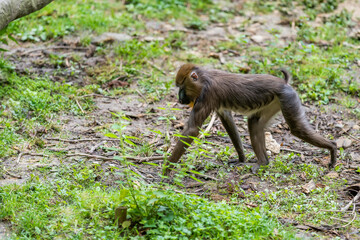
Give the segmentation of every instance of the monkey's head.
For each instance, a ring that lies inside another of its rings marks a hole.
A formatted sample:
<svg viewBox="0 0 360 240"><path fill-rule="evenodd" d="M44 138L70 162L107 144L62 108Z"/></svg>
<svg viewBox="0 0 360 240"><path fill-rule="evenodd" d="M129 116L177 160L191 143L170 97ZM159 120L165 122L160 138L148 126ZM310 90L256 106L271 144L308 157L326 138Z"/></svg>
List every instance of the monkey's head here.
<svg viewBox="0 0 360 240"><path fill-rule="evenodd" d="M198 69L195 65L191 64L186 64L182 66L181 66L177 74L176 79L176 86L179 87L179 102L182 104L187 104L191 106L191 108L194 104L197 98L200 96L202 88L202 84L199 78L198 71L197 73Z"/></svg>

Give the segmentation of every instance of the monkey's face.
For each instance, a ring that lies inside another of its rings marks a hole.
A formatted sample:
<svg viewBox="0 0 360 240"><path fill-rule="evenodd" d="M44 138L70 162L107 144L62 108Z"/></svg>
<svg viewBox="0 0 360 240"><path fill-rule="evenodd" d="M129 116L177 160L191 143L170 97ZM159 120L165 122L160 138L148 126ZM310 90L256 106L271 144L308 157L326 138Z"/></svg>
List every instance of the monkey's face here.
<svg viewBox="0 0 360 240"><path fill-rule="evenodd" d="M194 104L196 100L200 95L202 87L202 86L194 65L190 64L184 64L180 69L177 74L176 79L176 86L179 87L179 102L182 104L187 104L191 106L191 108Z"/></svg>
<svg viewBox="0 0 360 240"><path fill-rule="evenodd" d="M181 87L179 89L179 102L182 104L190 104L192 102L191 99L187 96L185 88Z"/></svg>

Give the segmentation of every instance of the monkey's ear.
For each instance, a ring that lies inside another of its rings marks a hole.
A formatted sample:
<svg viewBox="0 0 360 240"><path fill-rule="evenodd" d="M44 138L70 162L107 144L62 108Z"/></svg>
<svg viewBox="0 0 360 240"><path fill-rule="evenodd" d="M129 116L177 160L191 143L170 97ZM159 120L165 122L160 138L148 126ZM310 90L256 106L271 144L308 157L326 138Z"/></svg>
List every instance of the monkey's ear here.
<svg viewBox="0 0 360 240"><path fill-rule="evenodd" d="M198 80L198 76L194 70L193 73L192 71L190 75L193 80L196 81Z"/></svg>

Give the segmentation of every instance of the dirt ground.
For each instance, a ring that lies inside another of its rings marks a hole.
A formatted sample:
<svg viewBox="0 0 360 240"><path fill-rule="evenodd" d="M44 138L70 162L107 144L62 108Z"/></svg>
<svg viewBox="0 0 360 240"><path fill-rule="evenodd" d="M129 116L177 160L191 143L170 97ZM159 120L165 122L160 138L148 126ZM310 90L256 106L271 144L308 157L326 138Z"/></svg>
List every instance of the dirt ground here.
<svg viewBox="0 0 360 240"><path fill-rule="evenodd" d="M154 129L164 132L168 131L170 136L182 128L188 117L191 109L178 103L176 89L174 85L171 95L158 102L150 103L145 102L142 96L138 94L121 95L114 97L107 97L100 95L92 95L95 107L93 111L87 112L85 116L76 116L64 113L58 120L59 133L44 133L39 129L35 129L35 136L40 136L46 145L41 151L31 149L21 146L17 156L10 156L3 159L3 164L8 171L6 177L0 180L0 186L13 183L21 184L30 179L32 174L38 174L42 168L53 168L56 172L56 166L63 164L70 164L85 157L78 153L105 157L109 159L91 158L87 161L98 163L106 170L114 166L119 166L119 162L110 159L118 153L104 149L103 147L117 147L118 141L104 137L103 133L97 130L110 125L116 121L112 113L124 112L127 117L131 119L131 124L126 129L127 135L136 136L142 134L148 142L160 149L164 147L164 140L157 137L150 129ZM103 57L96 56L86 56L91 49L76 47L76 39L69 37L46 44L21 43L5 54L16 67L15 71L19 74L49 75L52 80L82 85L89 85L86 68L101 65L107 60ZM345 139L346 147L338 160L338 164L343 164L342 171L325 171L323 175L347 180L346 186L353 186L360 183L360 174L355 170L360 168L360 120L342 106L332 103L321 108L304 103L308 117L317 131L323 135L331 134L337 139ZM282 24L279 15L276 11L270 14L259 16L250 13L245 17L236 17L227 24L219 24L208 26L206 31L198 31L186 30L188 45L196 44L200 52L195 54L209 55L211 51L206 47L225 37L227 33L249 35L254 45L266 45L274 36L268 33L266 29L277 29L281 32L279 44L285 44L296 36L296 32L292 28ZM217 167L207 172L205 177L199 178L206 183L201 184L189 178L184 179L184 191L202 195L208 195L215 200L226 200L227 196L222 193L228 182L238 181L244 191L262 191L266 189L276 189L272 182L262 180L259 176L249 173L241 175L234 164L227 164L221 161L212 159L202 159L202 161L212 161L215 166L225 166L228 172L227 177L218 181L214 181L217 177ZM292 160L298 163L313 163L325 167L329 160L329 153L307 144L291 135L281 113L273 120L268 129L272 136L281 147L281 154L292 152L301 154ZM74 75L66 65L60 71L47 64L50 54L57 54L70 57L74 51L82 57ZM158 174L162 168L134 162L142 166L136 170L146 182L155 183L161 181ZM224 131L220 119L216 118L207 138L216 145L233 147L228 137L221 137L216 134L218 129ZM158 108L167 106L183 109L174 113L177 120L171 122L169 130L158 118L164 115L164 111ZM244 145L248 153L252 151L247 133L247 123L243 116L235 114L235 120L240 132L244 137ZM353 198L345 188L338 188L339 200L345 204ZM219 57L219 61L236 61L242 54L229 56L225 53ZM150 31L160 34L156 28L163 23L149 22L148 26ZM52 152L62 152L73 153L74 157L62 155L47 157ZM116 181L116 176L109 174L107 179L101 179L110 185ZM249 21L247 28L241 31L236 27L245 20ZM0 225L0 236L6 236L5 226ZM135 80L129 87L135 89L137 85ZM161 164L163 160L152 160L151 162ZM304 186L307 182L301 180L297 184ZM176 139L171 137L172 144L176 144ZM351 1L345 1L344 5L354 3ZM310 227L306 230L314 231L318 230ZM274 158L275 154L271 153L270 161ZM168 75L169 81L175 75ZM202 166L200 163L197 170L201 170ZM360 108L359 101L355 107ZM356 235L360 238L359 231Z"/></svg>

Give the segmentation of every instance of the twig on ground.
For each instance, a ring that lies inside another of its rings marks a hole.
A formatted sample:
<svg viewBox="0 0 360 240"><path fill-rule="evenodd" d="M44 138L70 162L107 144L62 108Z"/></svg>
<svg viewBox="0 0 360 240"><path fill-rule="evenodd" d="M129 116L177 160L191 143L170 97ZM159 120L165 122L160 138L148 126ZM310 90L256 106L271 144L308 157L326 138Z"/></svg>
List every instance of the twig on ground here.
<svg viewBox="0 0 360 240"><path fill-rule="evenodd" d="M63 49L80 50L86 50L89 48L82 47L78 47L62 46L51 46L47 47L41 47L28 50L23 52L21 55L26 55L33 52L46 50L53 49Z"/></svg>
<svg viewBox="0 0 360 240"><path fill-rule="evenodd" d="M165 187L166 190L170 190L178 193L190 195L199 195L202 193L197 193L187 192L171 188L167 187Z"/></svg>
<svg viewBox="0 0 360 240"><path fill-rule="evenodd" d="M336 210L331 210L323 209L319 209L319 211L328 212L350 212L352 211L348 211Z"/></svg>
<svg viewBox="0 0 360 240"><path fill-rule="evenodd" d="M285 148L280 148L281 151L296 152L294 153L305 154L301 151L296 150Z"/></svg>
<svg viewBox="0 0 360 240"><path fill-rule="evenodd" d="M107 157L99 155L93 155L84 153L80 153L76 152L74 153L70 153L65 155L68 157L77 156L81 156L89 158L101 159L102 160L108 161L117 160L112 157Z"/></svg>
<svg viewBox="0 0 360 240"><path fill-rule="evenodd" d="M90 97L94 96L95 97L100 97L114 99L118 99L118 97L114 97L98 94L92 93L94 94L90 94L79 96L77 97L79 98Z"/></svg>
<svg viewBox="0 0 360 240"><path fill-rule="evenodd" d="M145 157L141 158L127 157L127 159L136 161L137 163L141 163L150 161L163 160L164 158L164 156L155 156L151 157Z"/></svg>
<svg viewBox="0 0 360 240"><path fill-rule="evenodd" d="M101 159L107 161L118 160L113 158L115 157L107 157L99 155L94 155L83 153L76 152L74 153L70 153L65 156L71 157L69 156L81 156L91 158ZM163 156L145 157L140 157L122 156L116 156L118 157L122 157L126 159L136 161L137 163L141 163L147 161L158 160L162 160L163 158Z"/></svg>
<svg viewBox="0 0 360 240"><path fill-rule="evenodd" d="M137 89L136 90L136 91L139 95L145 102L147 105L148 103L148 102L144 95Z"/></svg>
<svg viewBox="0 0 360 240"><path fill-rule="evenodd" d="M75 147L70 147L68 148L48 148L44 149L46 150L54 152L68 152L75 149L79 149Z"/></svg>
<svg viewBox="0 0 360 240"><path fill-rule="evenodd" d="M166 75L166 72L159 67L154 64L152 64L152 68L153 67L159 71L164 75Z"/></svg>
<svg viewBox="0 0 360 240"><path fill-rule="evenodd" d="M255 174L249 173L247 174L245 174L239 177L241 178L238 179L243 180L244 180L253 176Z"/></svg>
<svg viewBox="0 0 360 240"><path fill-rule="evenodd" d="M343 45L346 46L356 49L360 49L360 46L358 46L351 44L347 42L344 42Z"/></svg>
<svg viewBox="0 0 360 240"><path fill-rule="evenodd" d="M355 220L357 215L356 212L356 205L354 201L353 206L353 217L351 221L346 224L340 227L344 228L348 226L353 222L355 221L353 220Z"/></svg>
<svg viewBox="0 0 360 240"><path fill-rule="evenodd" d="M343 212L348 210L352 204L356 204L355 203L360 197L360 190L355 197L344 207L340 210L343 211Z"/></svg>
<svg viewBox="0 0 360 240"><path fill-rule="evenodd" d="M102 141L99 143L93 146L89 151L89 153L92 153L98 148L102 145L106 143L108 141L105 140L103 141Z"/></svg>
<svg viewBox="0 0 360 240"><path fill-rule="evenodd" d="M352 135L346 132L344 132L346 135L353 139L357 142L360 142L360 139L359 139Z"/></svg>
<svg viewBox="0 0 360 240"><path fill-rule="evenodd" d="M130 170L134 172L138 175L147 183L149 183L146 179L146 177L141 173L133 166L127 166L131 169Z"/></svg>
<svg viewBox="0 0 360 240"><path fill-rule="evenodd" d="M199 138L203 138L205 135L205 134L209 132L213 125L215 121L216 117L216 113L214 112L212 115L212 117L209 124L205 130L201 135Z"/></svg>
<svg viewBox="0 0 360 240"><path fill-rule="evenodd" d="M349 221L342 219L334 217L332 217L330 216L331 219L344 222L347 223L349 223Z"/></svg>
<svg viewBox="0 0 360 240"><path fill-rule="evenodd" d="M195 174L204 178L207 178L213 180L218 181L220 180L216 178L211 176L199 173L188 171L186 172L190 173Z"/></svg>
<svg viewBox="0 0 360 240"><path fill-rule="evenodd" d="M56 141L67 142L74 143L90 141L120 141L119 139L113 138L97 138L81 139L68 139L52 138L46 138L46 140Z"/></svg>
<svg viewBox="0 0 360 240"><path fill-rule="evenodd" d="M21 158L21 157L26 155L35 156L40 156L45 157L49 156L41 153L35 153L25 152L21 152L18 156L16 163L17 166L20 162Z"/></svg>
<svg viewBox="0 0 360 240"><path fill-rule="evenodd" d="M78 100L75 98L75 101L82 113L85 113Z"/></svg>
<svg viewBox="0 0 360 240"><path fill-rule="evenodd" d="M66 157L79 156L81 156L91 158L101 159L107 161L109 161L118 160L113 158L115 157L107 157L99 155L95 155L78 152L73 152L75 153L70 153L66 154ZM137 162L135 163L140 163L148 161L161 160L163 160L164 156L142 157L122 156L116 156L118 157L122 157L128 160L131 160ZM22 156L26 155L37 156L41 156L45 157L49 156L41 153L35 153L23 152L19 154L16 164L17 163L18 165L20 161ZM64 151L63 149L59 149L59 151ZM58 149L53 149L51 150L55 151Z"/></svg>
<svg viewBox="0 0 360 240"><path fill-rule="evenodd" d="M4 172L10 176L18 179L22 179L22 177L14 174L8 171L5 167L4 165L3 168Z"/></svg>

